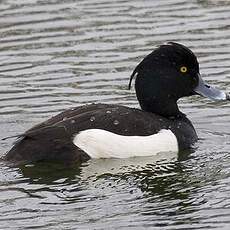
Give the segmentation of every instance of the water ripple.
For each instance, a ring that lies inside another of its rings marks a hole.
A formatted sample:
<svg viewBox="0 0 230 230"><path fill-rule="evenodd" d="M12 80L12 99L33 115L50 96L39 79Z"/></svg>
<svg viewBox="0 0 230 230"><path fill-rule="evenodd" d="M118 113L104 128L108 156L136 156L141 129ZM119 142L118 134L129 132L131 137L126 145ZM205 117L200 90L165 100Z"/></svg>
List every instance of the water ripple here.
<svg viewBox="0 0 230 230"><path fill-rule="evenodd" d="M135 66L158 45L168 41L177 41L189 46L199 57L201 72L206 80L218 87L229 91L230 73L230 37L229 16L230 6L229 1L199 0L195 1L181 0L154 1L124 0L115 1L95 0L38 1L34 0L5 0L0 3L0 125L1 129L0 138L20 133L35 124L67 108L87 103L96 102L116 103L129 106L138 107L134 92L127 90L128 79ZM182 99L179 106L192 120L198 132L200 139L194 152L189 154L185 153L176 160L151 159L91 161L82 166L67 169L60 166L32 165L18 169L9 168L1 163L0 178L0 205L1 209L0 222L3 229L33 228L52 229L105 229L105 225L121 229L227 229L230 224L229 187L230 164L229 151L229 120L230 108L229 103L214 103L199 97ZM8 150L14 140L1 141L1 154Z"/></svg>

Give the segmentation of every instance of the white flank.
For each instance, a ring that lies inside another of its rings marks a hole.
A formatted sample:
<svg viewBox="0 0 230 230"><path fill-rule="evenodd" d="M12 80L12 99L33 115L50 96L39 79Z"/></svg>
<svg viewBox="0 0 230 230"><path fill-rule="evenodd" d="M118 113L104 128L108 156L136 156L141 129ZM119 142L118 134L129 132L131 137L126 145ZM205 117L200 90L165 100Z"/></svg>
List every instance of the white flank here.
<svg viewBox="0 0 230 230"><path fill-rule="evenodd" d="M74 137L73 142L75 145L85 152L92 158L126 158L140 156L152 156L162 152L178 152L178 143L175 135L170 130L162 129L156 134L151 135L147 136L126 136L115 134L111 132L100 129L88 129L81 132Z"/></svg>

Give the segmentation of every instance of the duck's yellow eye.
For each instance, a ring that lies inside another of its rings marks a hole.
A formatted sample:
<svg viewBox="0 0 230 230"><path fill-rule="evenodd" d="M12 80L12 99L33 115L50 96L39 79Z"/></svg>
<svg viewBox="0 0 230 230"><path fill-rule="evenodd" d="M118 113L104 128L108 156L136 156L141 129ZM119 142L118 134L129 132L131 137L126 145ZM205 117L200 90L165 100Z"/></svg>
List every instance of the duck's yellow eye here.
<svg viewBox="0 0 230 230"><path fill-rule="evenodd" d="M186 66L182 66L180 69L180 70L182 73L186 73L187 71L187 67Z"/></svg>

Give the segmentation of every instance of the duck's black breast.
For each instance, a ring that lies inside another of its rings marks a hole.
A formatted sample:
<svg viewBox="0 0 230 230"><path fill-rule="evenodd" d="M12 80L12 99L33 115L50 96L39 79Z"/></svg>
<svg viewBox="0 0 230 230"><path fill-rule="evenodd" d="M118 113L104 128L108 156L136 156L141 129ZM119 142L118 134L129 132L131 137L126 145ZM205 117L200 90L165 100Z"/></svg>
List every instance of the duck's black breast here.
<svg viewBox="0 0 230 230"><path fill-rule="evenodd" d="M96 104L91 104L67 110L38 125L35 126L22 135L22 137L6 155L6 160L16 163L24 163L38 161L47 161L51 160L67 162L83 161L89 159L89 156L73 144L73 138L81 131L89 129L100 129L109 131L119 135L132 136L147 136L157 133L163 129L170 129L175 135L178 141L179 147L180 150L188 148L197 140L197 136L191 122L184 116L176 118L168 119L158 115L140 110L118 105Z"/></svg>

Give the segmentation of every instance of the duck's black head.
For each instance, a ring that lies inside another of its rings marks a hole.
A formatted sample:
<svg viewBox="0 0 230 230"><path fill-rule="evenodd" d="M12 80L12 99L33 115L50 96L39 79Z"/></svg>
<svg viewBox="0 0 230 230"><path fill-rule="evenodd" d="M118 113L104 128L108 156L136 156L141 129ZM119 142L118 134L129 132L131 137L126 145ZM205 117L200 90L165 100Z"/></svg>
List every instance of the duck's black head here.
<svg viewBox="0 0 230 230"><path fill-rule="evenodd" d="M140 64L136 67L130 79L129 88L133 77L136 76L135 87L138 100L142 109L146 111L155 113L167 117L180 115L181 113L178 108L177 104L177 100L182 97L189 96L196 94L200 94L215 99L225 100L227 98L226 94L209 86L202 81L199 71L199 64L195 55L191 50L180 44L172 42L165 44L156 49L142 60Z"/></svg>

